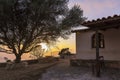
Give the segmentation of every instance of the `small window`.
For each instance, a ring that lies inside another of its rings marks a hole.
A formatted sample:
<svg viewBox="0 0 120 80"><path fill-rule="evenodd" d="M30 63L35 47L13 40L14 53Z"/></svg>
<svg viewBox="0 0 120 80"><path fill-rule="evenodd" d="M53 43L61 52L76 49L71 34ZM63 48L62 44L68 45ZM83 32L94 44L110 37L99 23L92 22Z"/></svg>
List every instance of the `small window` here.
<svg viewBox="0 0 120 80"><path fill-rule="evenodd" d="M104 48L105 47L104 42L104 35L102 33L98 33L99 38L98 36L99 40L99 48ZM92 37L92 48L96 48L96 34L93 34Z"/></svg>

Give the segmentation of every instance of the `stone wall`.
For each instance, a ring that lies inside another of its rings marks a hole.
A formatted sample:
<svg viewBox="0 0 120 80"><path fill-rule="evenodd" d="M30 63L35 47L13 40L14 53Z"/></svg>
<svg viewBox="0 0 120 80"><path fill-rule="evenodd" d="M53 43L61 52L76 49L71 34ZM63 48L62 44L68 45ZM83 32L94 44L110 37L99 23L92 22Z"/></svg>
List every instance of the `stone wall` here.
<svg viewBox="0 0 120 80"><path fill-rule="evenodd" d="M95 62L95 60L90 60L92 59L88 60L76 59L71 59L70 61L70 65L73 66L83 66L92 67L92 66ZM115 61L109 60L105 60L104 63L105 67L108 68L116 68L120 69L120 61Z"/></svg>

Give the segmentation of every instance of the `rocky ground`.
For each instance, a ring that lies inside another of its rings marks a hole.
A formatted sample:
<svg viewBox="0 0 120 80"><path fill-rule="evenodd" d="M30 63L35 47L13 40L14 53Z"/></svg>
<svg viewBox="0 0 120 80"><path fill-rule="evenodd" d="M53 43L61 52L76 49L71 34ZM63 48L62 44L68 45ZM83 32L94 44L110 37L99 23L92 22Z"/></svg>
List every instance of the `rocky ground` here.
<svg viewBox="0 0 120 80"><path fill-rule="evenodd" d="M0 80L37 80L41 77L41 73L42 75L46 70L48 68L57 64L58 63L60 62L51 62L49 63L45 63L41 64L39 63L26 66L28 67L22 68L18 68L9 70L4 67L0 67Z"/></svg>
<svg viewBox="0 0 120 80"><path fill-rule="evenodd" d="M90 67L73 67L69 65L69 60L63 60L63 62L59 64L48 69L47 72L42 75L42 78L38 79L41 80L120 80L120 70L118 69L106 69L106 70L101 72L101 77L99 77L99 78L92 74L91 69Z"/></svg>
<svg viewBox="0 0 120 80"><path fill-rule="evenodd" d="M38 64L28 65L28 67L24 68L15 69L11 70L7 70L3 67L0 68L0 80L120 80L120 70L118 69L108 69L104 71L101 72L101 76L102 77L98 78L94 75L93 75L91 71L91 67L74 67L70 66L69 60L68 59L66 60L61 60L57 62L49 63Z"/></svg>

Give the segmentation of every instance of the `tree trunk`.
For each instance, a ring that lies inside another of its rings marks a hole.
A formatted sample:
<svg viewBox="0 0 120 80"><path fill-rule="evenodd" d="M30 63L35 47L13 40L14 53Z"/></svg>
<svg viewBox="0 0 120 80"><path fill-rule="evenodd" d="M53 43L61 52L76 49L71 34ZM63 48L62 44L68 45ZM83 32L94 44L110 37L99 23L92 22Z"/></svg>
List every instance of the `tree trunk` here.
<svg viewBox="0 0 120 80"><path fill-rule="evenodd" d="M21 61L21 55L17 54L18 55L14 55L16 56L15 63L20 63Z"/></svg>

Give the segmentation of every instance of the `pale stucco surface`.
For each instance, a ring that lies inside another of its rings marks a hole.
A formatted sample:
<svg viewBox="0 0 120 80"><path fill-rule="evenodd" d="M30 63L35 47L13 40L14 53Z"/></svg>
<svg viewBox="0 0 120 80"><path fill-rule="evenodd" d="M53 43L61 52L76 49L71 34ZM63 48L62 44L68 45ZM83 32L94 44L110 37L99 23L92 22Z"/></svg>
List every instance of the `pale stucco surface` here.
<svg viewBox="0 0 120 80"><path fill-rule="evenodd" d="M120 29L108 29L104 31L100 31L104 36L105 44L105 48L100 49L100 55L104 56L105 60L120 60ZM76 54L77 52L76 57L79 59L95 59L96 55L96 51L94 47L93 49L91 46L91 36L96 32L92 31L87 31L89 32L80 32L78 33L77 31L76 36Z"/></svg>

